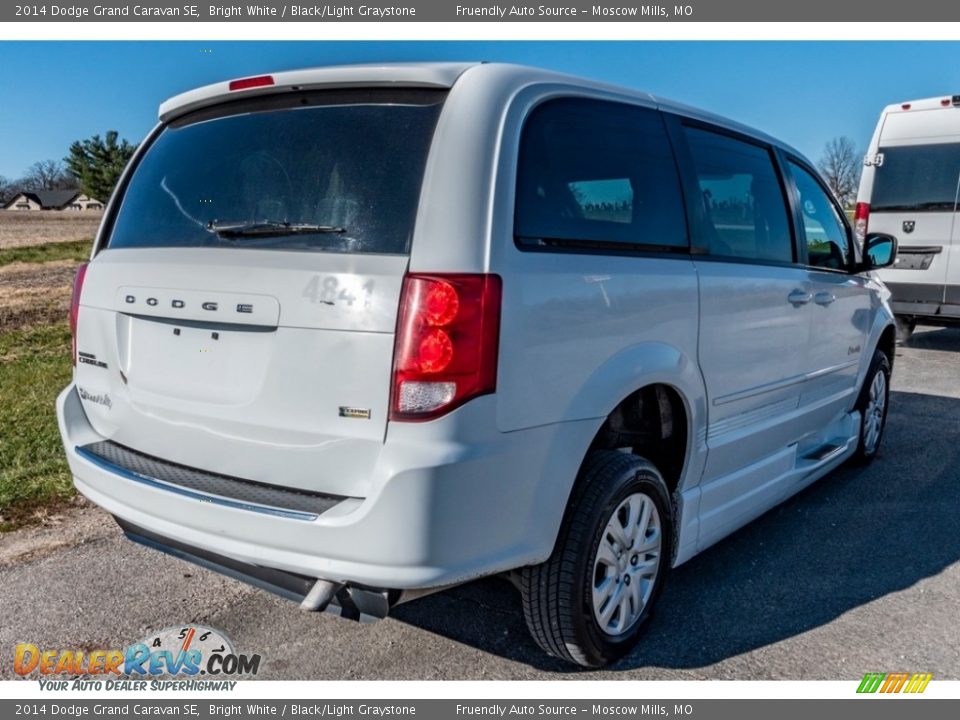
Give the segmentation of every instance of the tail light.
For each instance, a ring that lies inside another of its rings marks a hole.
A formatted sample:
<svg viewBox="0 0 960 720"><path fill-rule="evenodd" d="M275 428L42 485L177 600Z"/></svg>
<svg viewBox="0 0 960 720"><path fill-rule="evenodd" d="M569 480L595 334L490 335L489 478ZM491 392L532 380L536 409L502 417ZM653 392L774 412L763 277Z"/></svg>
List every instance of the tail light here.
<svg viewBox="0 0 960 720"><path fill-rule="evenodd" d="M498 350L501 294L500 276L488 274L408 274L404 279L395 347L390 420L415 421L432 419L447 413L471 399L495 391Z"/></svg>
<svg viewBox="0 0 960 720"><path fill-rule="evenodd" d="M868 227L868 223L870 211L870 205L867 203L857 203L854 216L854 232L856 240L861 247L865 244Z"/></svg>
<svg viewBox="0 0 960 720"><path fill-rule="evenodd" d="M76 272L73 285L69 317L69 321L71 336L71 362L75 367L77 360L77 335L79 304L88 264L84 263L79 266Z"/></svg>

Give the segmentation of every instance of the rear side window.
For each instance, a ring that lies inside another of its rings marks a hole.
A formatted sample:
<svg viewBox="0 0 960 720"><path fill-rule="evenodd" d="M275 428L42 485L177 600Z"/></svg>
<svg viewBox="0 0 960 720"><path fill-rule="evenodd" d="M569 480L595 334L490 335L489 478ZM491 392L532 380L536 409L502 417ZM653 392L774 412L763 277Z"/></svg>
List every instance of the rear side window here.
<svg viewBox="0 0 960 720"><path fill-rule="evenodd" d="M296 93L201 112L164 128L140 161L126 189L109 239L109 248L162 247L241 247L317 251L402 254L408 252L426 160L443 93Z"/></svg>
<svg viewBox="0 0 960 720"><path fill-rule="evenodd" d="M535 109L527 120L521 138L517 184L515 234L520 245L549 245L638 246L668 249L687 248L687 238L682 195L673 154L662 117L657 111L613 103L581 99L565 99L546 102Z"/></svg>
<svg viewBox="0 0 960 720"><path fill-rule="evenodd" d="M954 210L960 178L960 144L935 144L928 145L880 147L884 162L875 169L874 181L871 198L871 212L919 211L939 212Z"/></svg>
<svg viewBox="0 0 960 720"><path fill-rule="evenodd" d="M685 132L692 155L705 221L705 237L699 239L710 255L756 261L789 263L794 259L792 238L786 205L781 184L769 150L725 135L687 126Z"/></svg>

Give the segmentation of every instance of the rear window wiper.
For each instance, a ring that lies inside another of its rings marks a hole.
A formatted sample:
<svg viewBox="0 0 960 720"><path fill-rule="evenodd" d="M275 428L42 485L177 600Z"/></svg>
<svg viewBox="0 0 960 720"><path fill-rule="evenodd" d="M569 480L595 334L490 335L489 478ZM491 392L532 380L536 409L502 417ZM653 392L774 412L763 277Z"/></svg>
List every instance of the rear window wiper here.
<svg viewBox="0 0 960 720"><path fill-rule="evenodd" d="M205 229L221 238L229 238L283 236L303 234L341 234L347 231L343 227L305 223L275 222L271 221L251 222L228 222L210 221Z"/></svg>

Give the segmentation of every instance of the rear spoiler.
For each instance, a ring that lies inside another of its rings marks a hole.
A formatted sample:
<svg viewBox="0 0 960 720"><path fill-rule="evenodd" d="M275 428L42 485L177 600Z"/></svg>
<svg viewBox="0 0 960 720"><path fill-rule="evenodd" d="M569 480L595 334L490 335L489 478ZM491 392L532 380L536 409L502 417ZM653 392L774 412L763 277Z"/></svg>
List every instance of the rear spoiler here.
<svg viewBox="0 0 960 720"><path fill-rule="evenodd" d="M180 116L195 110L217 104L229 99L304 90L384 87L393 88L403 87L418 88L449 89L461 74L475 64L449 63L411 65L363 65L295 70L235 79L204 86L172 97L161 104L158 115L160 123L167 123Z"/></svg>

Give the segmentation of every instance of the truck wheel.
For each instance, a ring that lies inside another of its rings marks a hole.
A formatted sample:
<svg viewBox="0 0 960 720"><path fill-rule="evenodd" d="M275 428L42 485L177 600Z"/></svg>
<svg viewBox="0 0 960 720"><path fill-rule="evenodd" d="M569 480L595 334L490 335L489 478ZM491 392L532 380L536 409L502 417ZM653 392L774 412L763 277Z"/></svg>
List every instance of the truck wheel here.
<svg viewBox="0 0 960 720"><path fill-rule="evenodd" d="M889 360L882 351L876 349L856 406L861 415L859 438L857 450L852 459L856 464L866 464L873 460L877 455L885 426L889 402L889 391L891 371Z"/></svg>
<svg viewBox="0 0 960 720"><path fill-rule="evenodd" d="M896 340L897 344L903 344L909 341L915 330L917 321L913 318L905 316L895 316L896 336Z"/></svg>
<svg viewBox="0 0 960 720"><path fill-rule="evenodd" d="M639 456L613 451L596 451L587 456L552 555L544 563L521 570L520 584L525 620L534 639L548 654L587 667L601 667L623 656L634 645L649 618L670 567L671 510L669 492L657 467Z"/></svg>

